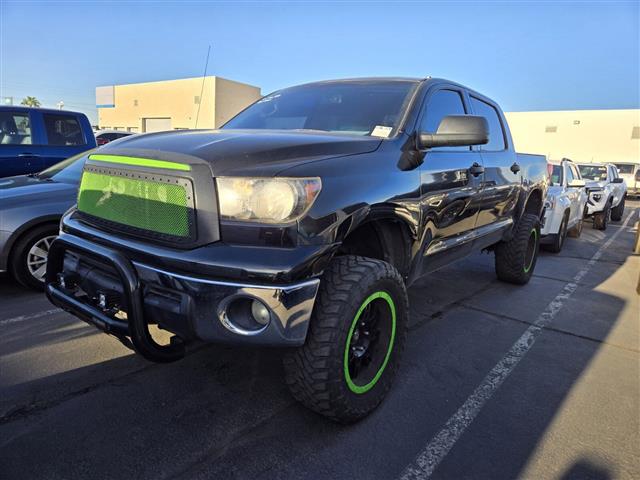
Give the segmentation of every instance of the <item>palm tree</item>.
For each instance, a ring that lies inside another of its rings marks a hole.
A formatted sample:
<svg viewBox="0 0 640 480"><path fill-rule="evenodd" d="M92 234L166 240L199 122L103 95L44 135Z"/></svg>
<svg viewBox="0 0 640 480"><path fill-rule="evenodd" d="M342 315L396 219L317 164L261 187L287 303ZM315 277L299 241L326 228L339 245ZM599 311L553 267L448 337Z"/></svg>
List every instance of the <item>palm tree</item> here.
<svg viewBox="0 0 640 480"><path fill-rule="evenodd" d="M35 97L31 96L27 96L22 100L21 105L32 107L40 107L41 105L40 101Z"/></svg>

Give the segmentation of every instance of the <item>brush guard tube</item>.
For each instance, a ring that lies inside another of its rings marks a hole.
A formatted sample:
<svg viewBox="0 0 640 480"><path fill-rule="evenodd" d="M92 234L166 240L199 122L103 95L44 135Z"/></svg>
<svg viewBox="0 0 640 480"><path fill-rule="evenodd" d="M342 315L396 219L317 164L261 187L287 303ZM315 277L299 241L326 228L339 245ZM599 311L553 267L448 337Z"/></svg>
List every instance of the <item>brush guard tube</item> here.
<svg viewBox="0 0 640 480"><path fill-rule="evenodd" d="M126 346L134 350L150 361L164 363L176 361L184 357L185 349L183 340L176 336L171 337L169 345L158 344L153 338L145 321L140 283L135 270L129 260L119 253L95 243L91 243L74 236L61 234L51 245L48 257L46 279L46 295L53 304L71 313L108 334L115 336ZM76 298L70 290L61 286L58 279L58 274L63 272L65 251L78 253L103 263L113 266L120 279L127 305L127 321L120 320L110 317L95 307Z"/></svg>

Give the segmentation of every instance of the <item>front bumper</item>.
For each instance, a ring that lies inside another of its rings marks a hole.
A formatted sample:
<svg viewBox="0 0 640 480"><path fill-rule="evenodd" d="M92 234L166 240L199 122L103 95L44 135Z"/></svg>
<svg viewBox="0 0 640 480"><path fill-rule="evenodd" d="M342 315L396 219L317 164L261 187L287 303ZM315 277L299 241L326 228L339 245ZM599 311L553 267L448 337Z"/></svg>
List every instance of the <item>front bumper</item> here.
<svg viewBox="0 0 640 480"><path fill-rule="evenodd" d="M594 192L590 192L588 196L587 205L586 203L587 211L587 216L590 216L596 213L602 212L604 210L608 200L607 194L603 191L598 191ZM598 200L597 198L593 196L598 196Z"/></svg>
<svg viewBox="0 0 640 480"><path fill-rule="evenodd" d="M69 234L63 234L53 242L49 253L47 273L47 295L52 302L98 328L121 339L126 344L129 340L135 350L154 361L170 361L180 358L184 353L184 343L190 340L201 340L207 342L234 343L274 346L297 346L304 343L319 283L317 278L286 285L267 285L233 282L209 278L187 276L130 260L120 252ZM259 328L246 328L246 322L235 322L230 307L235 302L251 301L255 299L261 301L268 309L270 314L268 324ZM149 323L176 334L170 345L158 345L149 332Z"/></svg>

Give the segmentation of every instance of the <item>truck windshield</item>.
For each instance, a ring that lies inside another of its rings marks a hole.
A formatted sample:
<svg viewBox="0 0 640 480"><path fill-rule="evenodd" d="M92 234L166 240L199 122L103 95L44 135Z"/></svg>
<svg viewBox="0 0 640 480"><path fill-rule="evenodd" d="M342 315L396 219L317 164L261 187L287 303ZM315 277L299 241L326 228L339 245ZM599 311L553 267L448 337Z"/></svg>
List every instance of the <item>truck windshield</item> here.
<svg viewBox="0 0 640 480"><path fill-rule="evenodd" d="M355 135L370 135L384 137L390 136L400 121L418 81L405 80L389 80L387 81L353 81L318 83L289 88L268 95L252 105L225 124L222 129L261 129L322 131Z"/></svg>
<svg viewBox="0 0 640 480"><path fill-rule="evenodd" d="M605 166L584 165L580 165L579 167L581 175L584 179L595 181L601 181L606 180L607 176L607 170Z"/></svg>

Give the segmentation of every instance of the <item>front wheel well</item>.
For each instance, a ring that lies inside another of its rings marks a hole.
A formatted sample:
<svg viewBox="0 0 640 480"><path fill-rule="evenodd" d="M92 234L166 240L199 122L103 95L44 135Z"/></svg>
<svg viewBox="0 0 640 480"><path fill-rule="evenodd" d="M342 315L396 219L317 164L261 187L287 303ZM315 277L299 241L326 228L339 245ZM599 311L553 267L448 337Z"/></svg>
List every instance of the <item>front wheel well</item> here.
<svg viewBox="0 0 640 480"><path fill-rule="evenodd" d="M347 235L338 250L337 255L357 255L382 260L394 266L406 280L410 266L411 239L409 228L398 220L385 219L368 221L360 225Z"/></svg>
<svg viewBox="0 0 640 480"><path fill-rule="evenodd" d="M524 208L523 214L531 214L535 215L539 217L542 211L543 204L542 193L539 189L537 189L530 193Z"/></svg>

